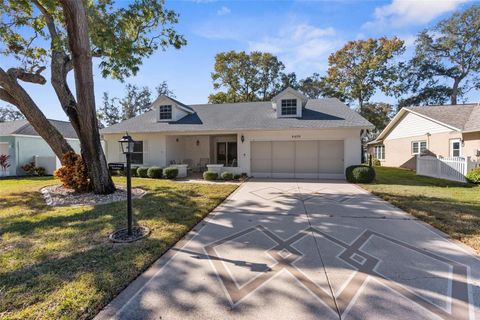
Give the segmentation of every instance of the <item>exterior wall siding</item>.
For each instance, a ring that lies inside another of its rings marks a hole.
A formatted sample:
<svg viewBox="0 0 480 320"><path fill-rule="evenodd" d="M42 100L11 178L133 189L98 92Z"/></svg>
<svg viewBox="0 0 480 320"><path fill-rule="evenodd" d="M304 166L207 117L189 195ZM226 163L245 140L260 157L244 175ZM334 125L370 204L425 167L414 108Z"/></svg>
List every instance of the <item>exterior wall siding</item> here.
<svg viewBox="0 0 480 320"><path fill-rule="evenodd" d="M476 155L480 153L480 131L478 132L468 133L464 133L463 136L464 144L462 148L462 155L467 157L471 157L472 160L477 161L477 163L480 163L480 156Z"/></svg>
<svg viewBox="0 0 480 320"><path fill-rule="evenodd" d="M424 135L428 133L432 134L448 132L452 132L453 130L449 128L424 118L409 112L408 112L390 132L384 140L390 140L394 139L414 137Z"/></svg>

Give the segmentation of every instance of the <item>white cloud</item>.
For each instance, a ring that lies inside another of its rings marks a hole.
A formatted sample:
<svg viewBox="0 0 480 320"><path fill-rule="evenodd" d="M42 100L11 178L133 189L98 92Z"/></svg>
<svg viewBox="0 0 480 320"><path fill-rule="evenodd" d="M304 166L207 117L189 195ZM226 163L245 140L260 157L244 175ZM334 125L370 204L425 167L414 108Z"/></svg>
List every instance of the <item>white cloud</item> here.
<svg viewBox="0 0 480 320"><path fill-rule="evenodd" d="M217 15L224 16L222 15L226 15L230 13L231 13L231 9L226 6L222 6L218 11L217 9Z"/></svg>
<svg viewBox="0 0 480 320"><path fill-rule="evenodd" d="M306 23L294 24L279 31L277 35L265 37L258 41L249 41L249 51L258 51L269 52L278 56L280 60L284 62L288 71L295 71L301 76L305 76L314 72L318 72L326 69L328 56L340 47L345 42L337 36L335 29L331 28L319 28Z"/></svg>
<svg viewBox="0 0 480 320"><path fill-rule="evenodd" d="M411 25L421 25L429 22L443 14L454 10L463 3L470 1L471 0L393 0L392 3L376 8L374 14L374 20L366 23L363 27L368 29L379 28L392 27L396 28Z"/></svg>

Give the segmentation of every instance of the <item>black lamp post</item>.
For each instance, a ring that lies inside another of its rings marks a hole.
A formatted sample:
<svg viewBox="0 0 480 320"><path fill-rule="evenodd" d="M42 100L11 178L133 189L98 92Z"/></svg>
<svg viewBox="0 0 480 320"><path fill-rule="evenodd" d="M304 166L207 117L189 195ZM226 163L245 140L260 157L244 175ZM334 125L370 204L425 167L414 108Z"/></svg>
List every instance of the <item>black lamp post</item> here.
<svg viewBox="0 0 480 320"><path fill-rule="evenodd" d="M133 151L134 147L134 141L131 136L127 133L119 141L123 152L126 156L126 166L127 188L127 218L128 222L127 228L128 236L133 236L133 230L132 232L133 227L132 206L131 183L131 155Z"/></svg>

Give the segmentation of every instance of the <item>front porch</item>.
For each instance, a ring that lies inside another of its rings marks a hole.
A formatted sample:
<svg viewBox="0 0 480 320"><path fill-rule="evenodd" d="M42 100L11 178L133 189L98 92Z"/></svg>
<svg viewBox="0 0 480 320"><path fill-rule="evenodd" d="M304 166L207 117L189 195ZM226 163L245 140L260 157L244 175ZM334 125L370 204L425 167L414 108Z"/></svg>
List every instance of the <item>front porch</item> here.
<svg viewBox="0 0 480 320"><path fill-rule="evenodd" d="M204 135L166 135L166 166L183 164L187 166L189 175L197 173L200 174L208 170L207 165L211 170L226 171L239 175L240 168L238 166L238 134Z"/></svg>

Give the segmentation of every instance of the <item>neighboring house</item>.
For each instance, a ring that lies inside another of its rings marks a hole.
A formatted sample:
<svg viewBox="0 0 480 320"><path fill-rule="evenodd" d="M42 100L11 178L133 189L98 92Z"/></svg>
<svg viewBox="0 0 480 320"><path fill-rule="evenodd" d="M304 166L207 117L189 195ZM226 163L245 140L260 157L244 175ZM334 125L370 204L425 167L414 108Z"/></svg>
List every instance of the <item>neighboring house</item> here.
<svg viewBox="0 0 480 320"><path fill-rule="evenodd" d="M53 151L43 139L38 134L30 123L26 120L15 120L17 121L0 122L0 154L6 154L10 156L9 161L11 165L6 173L11 176L23 175L26 173L20 168L25 164L33 161L37 161L37 166L41 166L45 168L47 174L53 174L53 171L58 167L59 163ZM73 128L69 122L54 120L49 120L67 140L77 153L80 151L80 143Z"/></svg>
<svg viewBox="0 0 480 320"><path fill-rule="evenodd" d="M368 152L387 166L401 167L416 170L416 155L430 155L444 157L469 157L473 162L478 162L480 158L480 105L476 104L466 105L430 106L402 108L383 131L379 135L376 140L368 144Z"/></svg>
<svg viewBox="0 0 480 320"><path fill-rule="evenodd" d="M337 99L308 99L296 90L288 88L268 102L186 105L174 99L164 96L159 97L152 105L151 111L101 130L105 145L108 162L123 162L125 158L120 149L118 141L127 131L137 143L132 161L138 165L166 167L173 163L187 163L191 167L204 168L204 164L223 164L223 170L257 177L300 178L344 178L345 167L361 163L361 136L368 129L374 128L369 122Z"/></svg>

